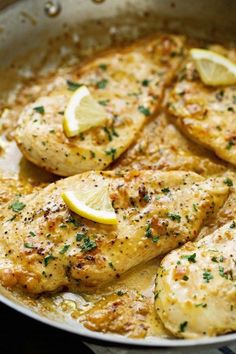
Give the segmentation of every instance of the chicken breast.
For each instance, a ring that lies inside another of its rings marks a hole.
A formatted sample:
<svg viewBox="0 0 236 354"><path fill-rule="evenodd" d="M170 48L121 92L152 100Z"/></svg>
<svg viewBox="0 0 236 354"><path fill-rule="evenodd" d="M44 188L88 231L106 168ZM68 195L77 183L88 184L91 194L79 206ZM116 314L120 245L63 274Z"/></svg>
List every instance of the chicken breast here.
<svg viewBox="0 0 236 354"><path fill-rule="evenodd" d="M172 79L174 72L178 66L183 55L183 48L184 38L179 36L165 35L161 35L140 41L126 48L118 49L99 55L92 61L81 67L75 67L65 78L57 75L52 76L51 80L45 79L45 84L41 79L37 85L32 87L32 91L37 91L37 99L25 106L19 120L15 136L18 146L26 158L37 165L59 175L68 176L90 170L103 170L126 150L134 140L136 135L148 119L159 107L165 86ZM107 116L106 124L101 127L92 128L77 137L67 138L63 130L62 123L64 111L74 90L82 84L88 87L92 95L105 109Z"/></svg>
<svg viewBox="0 0 236 354"><path fill-rule="evenodd" d="M174 335L185 338L195 338L203 336L213 336L229 332L236 330L236 224L234 220L196 243L189 242L181 248L172 252L163 259L156 281L155 296L155 304L157 312L166 328L171 331Z"/></svg>
<svg viewBox="0 0 236 354"><path fill-rule="evenodd" d="M141 131L135 144L122 155L117 161L113 167L117 170L147 169L168 170L179 170L192 171L205 176L223 173L227 168L215 158L212 153L198 145L197 145L187 138L179 131L171 121L166 113L163 112L145 126L143 130Z"/></svg>
<svg viewBox="0 0 236 354"><path fill-rule="evenodd" d="M58 290L64 287L69 288L73 291L90 291L101 286L114 279L119 278L122 273L135 266L167 252L196 237L205 220L225 202L229 192L229 188L220 177L206 180L197 174L184 172L163 172L142 171L132 172L125 175L118 175L114 172L91 172L82 174L59 181L34 194L22 197L3 205L0 216L0 232L1 236L0 253L0 280L3 285L11 288L20 287L31 293L39 293ZM63 191L72 189L78 192L91 184L100 185L105 178L110 185L109 194L118 217L118 225L104 225L93 222L73 214L64 203L61 196Z"/></svg>
<svg viewBox="0 0 236 354"><path fill-rule="evenodd" d="M193 62L189 58L179 73L177 79L176 83L171 91L167 101L167 105L168 111L173 115L173 120L191 139L213 151L219 157L224 160L236 165L236 125L235 121L236 103L236 85L219 88L214 88L204 85L200 79L197 71ZM233 57L236 62L236 55Z"/></svg>

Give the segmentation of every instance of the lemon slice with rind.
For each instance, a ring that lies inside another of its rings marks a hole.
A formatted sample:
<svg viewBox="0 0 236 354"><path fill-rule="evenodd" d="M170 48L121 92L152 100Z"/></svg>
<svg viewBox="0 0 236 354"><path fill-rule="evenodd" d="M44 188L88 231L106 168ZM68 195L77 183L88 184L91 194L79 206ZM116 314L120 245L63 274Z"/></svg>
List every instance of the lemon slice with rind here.
<svg viewBox="0 0 236 354"><path fill-rule="evenodd" d="M65 133L67 137L73 137L93 127L99 126L104 124L107 118L106 112L96 100L91 96L90 92L86 86L82 86L76 90L70 99L70 100L65 111L63 122L63 128Z"/></svg>
<svg viewBox="0 0 236 354"><path fill-rule="evenodd" d="M209 50L195 48L190 50L190 54L194 61L197 69L199 73L200 77L204 84L212 86L231 85L236 83L236 65L231 61L225 57L214 52Z"/></svg>
<svg viewBox="0 0 236 354"><path fill-rule="evenodd" d="M82 190L78 192L72 191L66 191L62 194L62 198L70 210L83 217L90 220L100 223L105 224L109 224L114 225L118 223L117 217L113 207L110 199L109 194L108 184L103 181L103 184L98 186L90 185L92 184L86 186L86 190Z"/></svg>

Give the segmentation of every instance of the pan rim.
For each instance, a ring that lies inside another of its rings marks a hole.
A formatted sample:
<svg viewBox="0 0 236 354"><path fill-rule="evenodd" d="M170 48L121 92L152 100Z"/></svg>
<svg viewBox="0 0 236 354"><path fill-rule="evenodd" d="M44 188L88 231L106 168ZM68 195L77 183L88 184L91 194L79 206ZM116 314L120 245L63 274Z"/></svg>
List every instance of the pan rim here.
<svg viewBox="0 0 236 354"><path fill-rule="evenodd" d="M105 343L115 345L135 347L161 348L187 348L203 346L215 346L236 342L236 333L231 333L216 337L208 337L196 339L167 339L160 337L152 337L141 339L133 339L120 335L109 333L94 332L85 328L75 327L71 326L69 323L65 323L43 316L24 305L18 304L1 294L0 295L0 302L22 314L30 318L55 328L75 334L81 337L86 341L98 341L104 344Z"/></svg>

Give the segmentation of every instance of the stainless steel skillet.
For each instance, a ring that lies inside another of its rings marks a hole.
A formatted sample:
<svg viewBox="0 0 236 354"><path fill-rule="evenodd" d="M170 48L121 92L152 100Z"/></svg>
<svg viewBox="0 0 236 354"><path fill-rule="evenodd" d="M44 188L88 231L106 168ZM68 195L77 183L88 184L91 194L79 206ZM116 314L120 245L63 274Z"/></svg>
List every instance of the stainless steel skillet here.
<svg viewBox="0 0 236 354"><path fill-rule="evenodd" d="M24 0L20 1L6 0L0 0L0 71L6 67L18 57L24 58L24 54L33 49L40 57L42 52L41 48L50 46L51 38L59 37L64 35L67 40L71 40L70 34L74 32L74 41L80 42L82 46L98 44L102 46L125 38L136 37L140 34L147 33L160 29L184 32L194 36L219 40L236 38L236 2L232 0L175 0L171 1L163 0L63 0L56 1L36 0ZM156 337L136 340L123 337L116 335L91 332L70 318L62 318L56 314L40 314L23 304L0 287L0 301L26 315L48 324L77 334L91 339L129 345L152 347L170 347L180 350L180 348L206 345L219 346L236 341L236 333L208 339L188 340L166 339ZM4 77L0 77L0 87L3 83Z"/></svg>

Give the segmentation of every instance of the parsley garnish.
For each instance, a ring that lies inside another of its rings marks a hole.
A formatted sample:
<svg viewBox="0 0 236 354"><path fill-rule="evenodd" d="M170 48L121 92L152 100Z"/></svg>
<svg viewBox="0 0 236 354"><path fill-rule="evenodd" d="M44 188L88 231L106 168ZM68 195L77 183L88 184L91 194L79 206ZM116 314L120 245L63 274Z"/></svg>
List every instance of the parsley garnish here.
<svg viewBox="0 0 236 354"><path fill-rule="evenodd" d="M188 324L188 322L186 321L182 323L179 325L179 330L180 332L184 332Z"/></svg>
<svg viewBox="0 0 236 354"><path fill-rule="evenodd" d="M159 237L157 236L153 236L152 241L154 242L152 243L157 243L159 241Z"/></svg>
<svg viewBox="0 0 236 354"><path fill-rule="evenodd" d="M33 249L34 247L34 245L29 243L24 243L24 247L26 248Z"/></svg>
<svg viewBox="0 0 236 354"><path fill-rule="evenodd" d="M198 209L198 208L196 204L193 204L193 208L197 213Z"/></svg>
<svg viewBox="0 0 236 354"><path fill-rule="evenodd" d="M86 235L82 233L77 233L76 236L76 240L77 242L81 241L85 236L86 238Z"/></svg>
<svg viewBox="0 0 236 354"><path fill-rule="evenodd" d="M146 87L149 85L150 81L146 79L145 78L142 82L142 84L145 88Z"/></svg>
<svg viewBox="0 0 236 354"><path fill-rule="evenodd" d="M99 67L101 70L106 71L107 67L107 65L105 64L100 64Z"/></svg>
<svg viewBox="0 0 236 354"><path fill-rule="evenodd" d="M151 228L151 224L149 222L146 226L145 237L150 238L153 236Z"/></svg>
<svg viewBox="0 0 236 354"><path fill-rule="evenodd" d="M194 253L190 255L185 255L181 256L181 258L186 259L191 263L196 263L196 253Z"/></svg>
<svg viewBox="0 0 236 354"><path fill-rule="evenodd" d="M116 149L112 147L113 148L111 148L108 150L104 152L109 156L111 156L112 160L113 161L114 161L116 152Z"/></svg>
<svg viewBox="0 0 236 354"><path fill-rule="evenodd" d="M150 197L147 193L146 195L144 195L143 199L145 202L149 202L151 198Z"/></svg>
<svg viewBox="0 0 236 354"><path fill-rule="evenodd" d="M230 226L231 230L232 229L236 227L236 225L235 221L233 221Z"/></svg>
<svg viewBox="0 0 236 354"><path fill-rule="evenodd" d="M138 107L138 109L142 114L146 116L150 116L150 112L149 108L147 108L142 105Z"/></svg>
<svg viewBox="0 0 236 354"><path fill-rule="evenodd" d="M169 193L170 191L169 187L165 187L167 188L163 188L161 191L165 194Z"/></svg>
<svg viewBox="0 0 236 354"><path fill-rule="evenodd" d="M36 111L36 112L42 114L40 115L44 115L45 111L44 106L36 106L38 107L34 107L33 110Z"/></svg>
<svg viewBox="0 0 236 354"><path fill-rule="evenodd" d="M213 276L210 271L205 271L203 274L203 276L204 282L209 283L212 278L213 280Z"/></svg>
<svg viewBox="0 0 236 354"><path fill-rule="evenodd" d="M235 144L233 140L229 140L226 146L226 149L229 150L233 147L232 146L236 145Z"/></svg>
<svg viewBox="0 0 236 354"><path fill-rule="evenodd" d="M205 303L198 303L200 304L196 304L195 307L199 307L206 308L207 306L207 304Z"/></svg>
<svg viewBox="0 0 236 354"><path fill-rule="evenodd" d="M12 203L9 207L9 209L11 209L15 212L19 212L25 208L26 204L23 203L18 201L16 201Z"/></svg>
<svg viewBox="0 0 236 354"><path fill-rule="evenodd" d="M233 182L230 178L226 178L224 181L224 185L225 184L230 187L234 186L233 185Z"/></svg>
<svg viewBox="0 0 236 354"><path fill-rule="evenodd" d="M115 268L112 262L109 262L108 265L109 265L111 269L115 270Z"/></svg>
<svg viewBox="0 0 236 354"><path fill-rule="evenodd" d="M51 260L54 260L56 258L54 256L50 254L51 255L47 255L44 259L44 265L47 266Z"/></svg>
<svg viewBox="0 0 236 354"><path fill-rule="evenodd" d="M104 100L102 100L98 101L99 104L103 106L107 106L107 104L108 104L110 100L108 99Z"/></svg>
<svg viewBox="0 0 236 354"><path fill-rule="evenodd" d="M30 236L35 237L37 235L32 231L29 232Z"/></svg>
<svg viewBox="0 0 236 354"><path fill-rule="evenodd" d="M107 86L108 82L108 80L107 79L103 79L99 81L98 81L96 86L98 87L96 88L103 89Z"/></svg>
<svg viewBox="0 0 236 354"><path fill-rule="evenodd" d="M73 91L75 91L82 86L83 86L82 84L78 83L68 80L66 81L68 89L68 90Z"/></svg>
<svg viewBox="0 0 236 354"><path fill-rule="evenodd" d="M85 236L83 239L83 245L81 247L82 252L87 252L91 250L96 248L97 246L96 242L90 239L89 237Z"/></svg>
<svg viewBox="0 0 236 354"><path fill-rule="evenodd" d="M119 290L115 293L119 296L122 296L127 293L121 290Z"/></svg>
<svg viewBox="0 0 236 354"><path fill-rule="evenodd" d="M63 248L58 252L61 254L65 254L69 248L71 246L69 245L64 245Z"/></svg>
<svg viewBox="0 0 236 354"><path fill-rule="evenodd" d="M168 217L173 221L175 221L180 222L181 220L181 216L177 214L172 213L168 213Z"/></svg>
<svg viewBox="0 0 236 354"><path fill-rule="evenodd" d="M188 281L189 279L190 278L186 275L184 275L182 279L185 281Z"/></svg>

